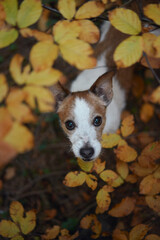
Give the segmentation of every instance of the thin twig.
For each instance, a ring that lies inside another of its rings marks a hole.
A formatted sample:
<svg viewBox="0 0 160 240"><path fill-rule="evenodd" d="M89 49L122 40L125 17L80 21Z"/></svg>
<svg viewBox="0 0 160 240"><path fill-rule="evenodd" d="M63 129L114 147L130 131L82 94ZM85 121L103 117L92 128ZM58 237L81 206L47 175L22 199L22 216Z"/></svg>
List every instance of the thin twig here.
<svg viewBox="0 0 160 240"><path fill-rule="evenodd" d="M144 52L143 51L143 56L144 56L149 68L150 68L151 71L153 75L160 85L160 79L152 67L150 63L146 53Z"/></svg>
<svg viewBox="0 0 160 240"><path fill-rule="evenodd" d="M62 14L56 9L49 6L47 6L44 4L42 4L42 7L52 12L57 14L62 18L63 18Z"/></svg>

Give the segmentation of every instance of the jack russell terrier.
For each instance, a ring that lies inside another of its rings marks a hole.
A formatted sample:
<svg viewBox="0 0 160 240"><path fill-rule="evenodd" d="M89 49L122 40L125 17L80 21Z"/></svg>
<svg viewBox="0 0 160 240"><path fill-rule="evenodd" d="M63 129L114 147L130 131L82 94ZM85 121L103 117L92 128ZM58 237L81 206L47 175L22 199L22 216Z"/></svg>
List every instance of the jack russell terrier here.
<svg viewBox="0 0 160 240"><path fill-rule="evenodd" d="M62 128L67 135L72 145L72 149L76 157L83 159L85 161L95 160L101 154L101 137L103 133L113 133L119 128L122 110L124 109L126 102L126 96L131 86L133 71L133 67L126 68L117 70L116 72L109 70L116 68L113 58L113 54L115 49L118 45L121 42L128 36L120 32L111 26L109 22L105 22L102 27L102 33L100 42L95 50L95 54L97 58L97 67L94 69L86 70L82 71L73 83L72 83L70 91L65 89L60 83L54 86L53 93L56 100L56 106L59 116Z"/></svg>

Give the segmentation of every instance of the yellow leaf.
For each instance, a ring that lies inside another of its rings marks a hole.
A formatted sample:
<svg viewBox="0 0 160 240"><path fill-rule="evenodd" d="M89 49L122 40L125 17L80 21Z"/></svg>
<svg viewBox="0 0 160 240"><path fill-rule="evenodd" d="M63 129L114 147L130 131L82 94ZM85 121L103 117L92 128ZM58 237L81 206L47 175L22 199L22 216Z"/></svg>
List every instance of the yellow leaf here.
<svg viewBox="0 0 160 240"><path fill-rule="evenodd" d="M49 68L38 72L34 71L33 71L29 74L27 79L26 84L40 86L51 86L55 84L59 79L60 81L60 76L61 78L62 74L59 70L51 68Z"/></svg>
<svg viewBox="0 0 160 240"><path fill-rule="evenodd" d="M22 218L24 213L24 209L21 203L17 201L13 201L11 204L9 209L10 215L12 219L15 223L20 223L21 219Z"/></svg>
<svg viewBox="0 0 160 240"><path fill-rule="evenodd" d="M157 103L160 104L160 86L156 88L153 92L150 98L153 103Z"/></svg>
<svg viewBox="0 0 160 240"><path fill-rule="evenodd" d="M146 168L142 168L144 167L140 166L138 162L133 162L135 163L131 163L133 164L129 167L131 171L135 174L140 177L144 177L152 173L156 168L156 166L154 167Z"/></svg>
<svg viewBox="0 0 160 240"><path fill-rule="evenodd" d="M28 151L32 149L34 144L34 139L32 134L28 129L28 128L16 122L14 122L12 127L11 129L6 136L5 136L3 141L6 143L7 143L13 147L16 150L20 153L22 153L26 151Z"/></svg>
<svg viewBox="0 0 160 240"><path fill-rule="evenodd" d="M140 33L141 31L141 22L137 14L133 11L128 9L121 8L117 8L114 10L109 12L109 19L111 23L115 28L124 33L132 35L136 35Z"/></svg>
<svg viewBox="0 0 160 240"><path fill-rule="evenodd" d="M104 161L105 162L101 162L101 159L96 159L98 160L94 161L93 170L98 174L100 174L105 168L105 166L106 162Z"/></svg>
<svg viewBox="0 0 160 240"><path fill-rule="evenodd" d="M134 210L135 206L135 202L136 202L134 198L128 197L124 198L123 198L121 202L115 205L108 213L110 215L114 217L119 217L117 218L127 216Z"/></svg>
<svg viewBox="0 0 160 240"><path fill-rule="evenodd" d="M115 133L113 134L104 134L102 135L102 139L101 144L103 148L112 148L116 146L117 144L118 146L118 144L121 139L120 135L119 135Z"/></svg>
<svg viewBox="0 0 160 240"><path fill-rule="evenodd" d="M55 60L58 56L58 46L49 41L42 41L40 42L35 44L32 48L30 52L30 61L32 65L34 70L38 72L39 71L41 71L51 67L53 64ZM47 80L47 75L46 78Z"/></svg>
<svg viewBox="0 0 160 240"><path fill-rule="evenodd" d="M117 161L116 165L116 169L117 171L123 179L126 179L127 175L128 177L129 171L128 164L124 162L120 161Z"/></svg>
<svg viewBox="0 0 160 240"><path fill-rule="evenodd" d="M80 39L85 41L86 42L93 44L99 41L100 36L100 32L98 28L92 21L88 20L79 20L78 23L80 24L81 30L79 36Z"/></svg>
<svg viewBox="0 0 160 240"><path fill-rule="evenodd" d="M160 25L160 4L148 4L147 6L143 8L144 12L145 15L149 18L153 20L156 24Z"/></svg>
<svg viewBox="0 0 160 240"><path fill-rule="evenodd" d="M64 59L72 65L76 66L78 69L82 70L88 68L92 68L96 66L96 59L90 55L94 54L93 53L93 50L89 44L81 40L77 39L69 39L71 40L67 40L60 45L60 50Z"/></svg>
<svg viewBox="0 0 160 240"><path fill-rule="evenodd" d="M18 7L18 3L17 0L6 0L2 2L3 5L5 10L6 16L6 20L9 24L14 25L16 24L16 20Z"/></svg>
<svg viewBox="0 0 160 240"><path fill-rule="evenodd" d="M74 171L76 172L70 172L66 175L64 180L63 182L66 186L70 187L74 187L82 185L85 181L86 179L86 173L82 172Z"/></svg>
<svg viewBox="0 0 160 240"><path fill-rule="evenodd" d="M64 21L59 21L54 25L53 29L53 33L55 41L60 44L65 41L71 39L77 38L79 36L81 29L80 23L78 21L74 21L70 22L67 20L62 20Z"/></svg>
<svg viewBox="0 0 160 240"><path fill-rule="evenodd" d="M13 122L9 113L7 109L8 108L2 107L0 109L0 139L1 141L4 137L10 130L12 128Z"/></svg>
<svg viewBox="0 0 160 240"><path fill-rule="evenodd" d="M110 186L114 180L118 178L117 172L116 174L114 171L110 170L104 170L104 171L100 173L100 178L104 181L108 183Z"/></svg>
<svg viewBox="0 0 160 240"><path fill-rule="evenodd" d="M140 36L132 36L128 38L120 43L116 49L114 53L114 61L115 61L118 68L123 68L128 67L140 60L141 56L142 56L143 46L142 37Z"/></svg>
<svg viewBox="0 0 160 240"><path fill-rule="evenodd" d="M160 214L160 196L146 196L145 198L147 205L157 213ZM160 240L160 237L159 238Z"/></svg>
<svg viewBox="0 0 160 240"><path fill-rule="evenodd" d="M138 224L140 225L137 225L130 231L129 236L129 240L142 240L147 233L149 229L149 228L148 226L143 224Z"/></svg>
<svg viewBox="0 0 160 240"><path fill-rule="evenodd" d="M35 228L36 224L36 215L34 211L33 210L29 210L31 211L26 212L26 216L21 218L20 223L20 227L23 234L27 235L29 233Z"/></svg>
<svg viewBox="0 0 160 240"><path fill-rule="evenodd" d="M9 30L1 30L0 33L0 48L2 48L6 47L15 41L18 37L18 31L15 29L13 28Z"/></svg>
<svg viewBox="0 0 160 240"><path fill-rule="evenodd" d="M113 179L112 185L111 183L112 187L114 187L115 188L121 186L124 182L124 181L119 175L114 181Z"/></svg>
<svg viewBox="0 0 160 240"><path fill-rule="evenodd" d="M156 141L158 142L154 142L147 145L143 150L138 158L138 160L139 164L143 167L149 168L150 167L154 167L156 165L155 161L160 158L160 142Z"/></svg>
<svg viewBox="0 0 160 240"><path fill-rule="evenodd" d="M160 236L159 236L155 234L150 234L146 236L145 240L160 240Z"/></svg>
<svg viewBox="0 0 160 240"><path fill-rule="evenodd" d="M156 37L156 38L154 42L153 41L153 46L156 51L154 58L155 57L160 58L160 36Z"/></svg>
<svg viewBox="0 0 160 240"><path fill-rule="evenodd" d="M75 0L59 0L58 3L58 8L61 14L67 19L71 20L73 17L75 13L76 9L76 5Z"/></svg>
<svg viewBox="0 0 160 240"><path fill-rule="evenodd" d="M44 240L46 240L55 239L58 235L60 231L60 226L56 225L51 228L46 230L46 234L42 236Z"/></svg>
<svg viewBox="0 0 160 240"><path fill-rule="evenodd" d="M143 41L143 49L146 54L151 57L155 57L155 54L156 52L153 46L154 41L158 38L153 34L151 33L145 33L142 35Z"/></svg>
<svg viewBox="0 0 160 240"><path fill-rule="evenodd" d="M98 207L104 210L108 210L109 206L110 206L111 200L110 196L107 190L103 187L103 188L98 191L96 198L97 203Z"/></svg>
<svg viewBox="0 0 160 240"><path fill-rule="evenodd" d="M154 195L160 193L160 179L155 178L153 175L149 175L145 177L141 182L139 186L140 190L140 194Z"/></svg>
<svg viewBox="0 0 160 240"><path fill-rule="evenodd" d="M26 79L23 76L21 70L22 67L22 63L24 59L24 57L19 54L15 54L10 63L9 69L12 76L15 82L19 85L20 85L24 84Z"/></svg>
<svg viewBox="0 0 160 240"><path fill-rule="evenodd" d="M0 102L3 101L7 94L8 90L8 86L5 75L4 74L0 74Z"/></svg>
<svg viewBox="0 0 160 240"><path fill-rule="evenodd" d="M26 103L27 102L30 106L32 108L36 108L36 102L37 100L38 107L41 112L49 112L53 111L54 107L54 100L53 95L49 89L43 87L37 86L27 86L22 89L27 93Z"/></svg>
<svg viewBox="0 0 160 240"><path fill-rule="evenodd" d="M97 179L94 175L90 174L87 174L86 177L86 182L88 186L89 187L93 190L95 190L97 187Z"/></svg>
<svg viewBox="0 0 160 240"><path fill-rule="evenodd" d="M90 172L93 166L93 162L86 162L79 158L77 160L78 164L82 170L86 172Z"/></svg>
<svg viewBox="0 0 160 240"><path fill-rule="evenodd" d="M0 235L4 236L2 237L11 238L17 236L20 232L19 227L18 229L18 225L17 227L16 224L11 221L3 220L0 222Z"/></svg>
<svg viewBox="0 0 160 240"><path fill-rule="evenodd" d="M145 123L150 121L154 114L154 106L152 104L148 103L144 103L141 107L140 114L140 118L144 123L145 121Z"/></svg>
<svg viewBox="0 0 160 240"><path fill-rule="evenodd" d="M19 28L24 28L33 24L38 20L41 14L42 10L41 1L39 0L24 0L21 4L18 12L17 19L17 23Z"/></svg>
<svg viewBox="0 0 160 240"><path fill-rule="evenodd" d="M85 3L80 7L76 13L75 18L78 19L93 18L98 16L105 10L105 6L104 4L100 2L95 0L96 1L90 1L86 3Z"/></svg>
<svg viewBox="0 0 160 240"><path fill-rule="evenodd" d="M20 29L20 32L22 36L26 38L30 37L34 37L36 40L41 41L48 41L53 42L53 36L50 34L38 31L39 30L28 28L24 28Z"/></svg>
<svg viewBox="0 0 160 240"><path fill-rule="evenodd" d="M124 146L120 146L116 149L114 151L118 159L122 160L120 161L129 162L134 161L137 157L137 153L134 149L127 145L122 145Z"/></svg>
<svg viewBox="0 0 160 240"><path fill-rule="evenodd" d="M121 131L123 137L126 137L130 135L134 130L134 120L133 115L131 115L127 116L122 122Z"/></svg>

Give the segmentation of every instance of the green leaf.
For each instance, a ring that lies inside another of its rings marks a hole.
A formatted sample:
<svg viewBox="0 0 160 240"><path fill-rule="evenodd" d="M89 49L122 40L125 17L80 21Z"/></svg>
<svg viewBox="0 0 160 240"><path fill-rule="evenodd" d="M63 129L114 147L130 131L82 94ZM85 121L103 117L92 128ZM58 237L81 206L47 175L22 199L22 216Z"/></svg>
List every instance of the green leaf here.
<svg viewBox="0 0 160 240"><path fill-rule="evenodd" d="M41 14L42 10L41 1L39 0L24 0L20 6L20 10L18 12L17 19L17 23L20 28L24 28L29 26L35 23L39 18Z"/></svg>
<svg viewBox="0 0 160 240"><path fill-rule="evenodd" d="M6 47L15 41L18 37L18 31L15 29L11 29L7 31L5 30L1 30L0 33L0 48L2 48Z"/></svg>
<svg viewBox="0 0 160 240"><path fill-rule="evenodd" d="M16 21L18 8L18 4L17 0L6 0L2 2L3 5L5 10L6 16L6 20L9 24L13 25L16 25Z"/></svg>

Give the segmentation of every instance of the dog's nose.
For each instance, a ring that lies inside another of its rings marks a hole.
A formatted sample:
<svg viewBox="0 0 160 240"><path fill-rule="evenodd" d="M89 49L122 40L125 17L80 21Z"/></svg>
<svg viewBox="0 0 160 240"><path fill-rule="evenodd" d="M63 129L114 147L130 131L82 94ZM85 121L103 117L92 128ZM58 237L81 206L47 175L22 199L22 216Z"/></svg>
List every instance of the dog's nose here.
<svg viewBox="0 0 160 240"><path fill-rule="evenodd" d="M80 149L80 154L85 161L89 161L93 155L94 153L94 149L91 147L85 147Z"/></svg>

